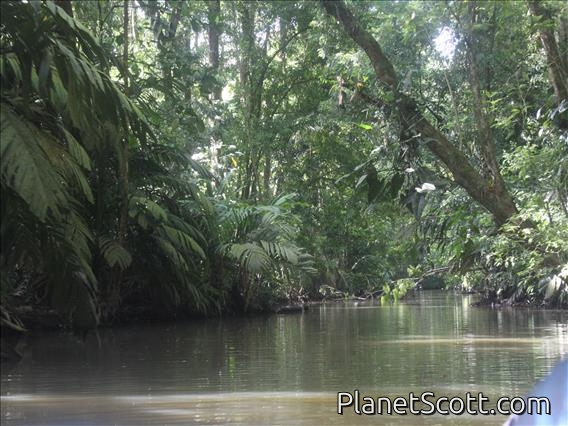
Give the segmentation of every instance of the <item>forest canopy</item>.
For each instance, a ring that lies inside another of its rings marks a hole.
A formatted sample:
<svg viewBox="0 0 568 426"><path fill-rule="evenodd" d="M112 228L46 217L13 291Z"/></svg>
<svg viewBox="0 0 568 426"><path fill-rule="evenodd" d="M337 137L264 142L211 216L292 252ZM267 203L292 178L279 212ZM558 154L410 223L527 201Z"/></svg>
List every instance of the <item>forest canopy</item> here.
<svg viewBox="0 0 568 426"><path fill-rule="evenodd" d="M370 297L383 294L383 301L403 297L410 290L435 284L481 293L487 303L568 307L568 5L561 1L217 1L59 1L1 1L1 307L5 319L52 312L74 328L91 328L141 311L156 316L213 315L275 309L281 305L325 297Z"/></svg>

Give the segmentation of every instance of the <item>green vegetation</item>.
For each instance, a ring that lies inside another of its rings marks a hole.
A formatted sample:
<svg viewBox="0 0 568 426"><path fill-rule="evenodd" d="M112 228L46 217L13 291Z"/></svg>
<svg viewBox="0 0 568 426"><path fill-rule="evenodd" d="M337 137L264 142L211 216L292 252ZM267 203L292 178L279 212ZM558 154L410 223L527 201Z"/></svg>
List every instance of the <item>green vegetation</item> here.
<svg viewBox="0 0 568 426"><path fill-rule="evenodd" d="M185 314L211 315L272 309L332 292L363 297L384 292L384 300L402 298L410 289L441 279L448 285L483 293L487 302L568 307L568 8L565 2L443 2L161 1L116 1L76 2L1 1L1 307L11 314L56 312L80 331L138 309L158 317Z"/></svg>

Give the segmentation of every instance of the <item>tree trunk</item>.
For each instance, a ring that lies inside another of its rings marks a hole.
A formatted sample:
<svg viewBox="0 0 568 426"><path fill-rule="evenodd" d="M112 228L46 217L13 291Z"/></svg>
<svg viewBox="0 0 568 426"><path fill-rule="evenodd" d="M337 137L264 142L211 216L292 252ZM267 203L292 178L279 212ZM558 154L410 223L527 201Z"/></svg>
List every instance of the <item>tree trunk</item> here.
<svg viewBox="0 0 568 426"><path fill-rule="evenodd" d="M550 11L544 8L540 1L534 0L529 0L529 6L530 12L535 16L540 18L539 27L539 35L546 54L549 78L554 91L556 105L559 106L564 102L568 102L568 66L563 55L560 52L554 33L550 28L549 24L551 20ZM564 111L558 121L560 129L568 129L568 111Z"/></svg>
<svg viewBox="0 0 568 426"><path fill-rule="evenodd" d="M124 134L121 139L122 144L119 159L119 196L120 202L117 233L117 239L119 244L123 246L126 236L128 221L129 187L129 157L128 134ZM112 316L118 307L120 299L120 292L123 275L123 270L116 264L112 270L110 286L107 290L105 296L105 301L107 305L107 314ZM129 61L129 23L130 17L129 0L123 0L123 31L124 41L122 63L124 72L123 77L124 85L124 89L127 95L129 91L128 63Z"/></svg>
<svg viewBox="0 0 568 426"><path fill-rule="evenodd" d="M394 68L373 36L359 25L354 16L341 1L322 0L322 4L327 13L337 19L342 25L345 31L365 52L370 60L378 80L391 90L395 98L394 106L397 110L404 127L410 132L418 136L424 141L426 146L447 168L451 173L455 182L467 191L471 197L491 213L496 224L500 226L508 221L517 211L513 198L503 185L496 185L493 179L485 179L470 163L467 157L449 141L447 137L431 124L419 110L416 101L398 91L398 81Z"/></svg>
<svg viewBox="0 0 568 426"><path fill-rule="evenodd" d="M239 63L239 69L242 103L244 107L243 127L245 144L242 165L239 170L239 181L241 188L241 199L249 199L253 191L253 181L254 163L256 155L256 151L254 148L254 133L253 128L256 123L254 115L256 109L256 96L254 88L255 84L252 73L252 66L253 62L256 58L256 49L254 29L255 29L255 16L256 12L255 3L248 3L239 4L238 10L241 22L241 53Z"/></svg>
<svg viewBox="0 0 568 426"><path fill-rule="evenodd" d="M208 22L209 58L209 63L215 74L218 78L219 68L219 47L220 25L219 18L220 20L220 0L211 0L207 2L208 10ZM222 87L217 83L212 94L212 100L217 100L221 99Z"/></svg>
<svg viewBox="0 0 568 426"><path fill-rule="evenodd" d="M173 48L173 44L181 16L181 9L182 5L180 1L174 4L168 27L168 30L164 33L159 32L158 41L159 55L165 87L170 91L172 91L173 81L172 67L171 60L168 59L168 52Z"/></svg>
<svg viewBox="0 0 568 426"><path fill-rule="evenodd" d="M124 135L122 146L122 151L119 174L120 174L120 201L121 199L118 232L118 241L122 244L125 238L127 225L128 213L128 188L129 184L128 173L129 165L128 135ZM124 81L124 89L127 95L129 91L129 78L128 74L129 52L129 21L130 17L129 10L129 0L124 0L123 7L124 16L123 31L124 38L123 61L124 73L123 77Z"/></svg>
<svg viewBox="0 0 568 426"><path fill-rule="evenodd" d="M271 181L272 167L272 157L270 147L265 147L264 152L265 160L263 174L263 190L262 194L264 199L268 199L272 197L271 184L270 186Z"/></svg>
<svg viewBox="0 0 568 426"><path fill-rule="evenodd" d="M553 86L556 100L558 104L563 100L568 99L568 64L566 64L564 58L560 53L555 36L548 24L551 20L550 11L544 8L540 2L535 0L531 0L529 3L530 10L532 14L540 18L541 24L539 30L539 35L547 57L547 62L551 85Z"/></svg>
<svg viewBox="0 0 568 426"><path fill-rule="evenodd" d="M479 148L485 173L482 173L484 178L489 180L496 192L503 194L508 193L500 171L496 157L495 141L489 119L484 108L484 100L482 94L477 57L477 41L471 29L466 30L466 45L470 74L470 84L472 89L474 113L478 135L476 142L477 147ZM476 24L477 18L477 9L475 1L469 3L469 7L471 16L471 28ZM490 86L489 79L485 85Z"/></svg>

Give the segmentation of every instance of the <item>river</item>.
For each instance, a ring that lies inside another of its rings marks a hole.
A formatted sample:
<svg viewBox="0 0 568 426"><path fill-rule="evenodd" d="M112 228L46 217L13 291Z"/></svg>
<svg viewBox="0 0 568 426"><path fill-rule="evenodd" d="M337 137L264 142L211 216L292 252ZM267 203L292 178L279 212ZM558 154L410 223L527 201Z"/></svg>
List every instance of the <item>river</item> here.
<svg viewBox="0 0 568 426"><path fill-rule="evenodd" d="M492 400L504 396L521 396L549 371L559 359L568 354L568 312L521 309L495 309L471 307L472 297L437 291L423 291L407 302L384 306L374 303L331 303L313 306L303 314L198 320L185 323L119 327L100 331L100 344L93 334L83 344L68 334L45 334L28 337L23 350L24 359L16 365L3 365L1 375L1 417L3 425L162 425L185 424L276 425L385 424L500 425L506 416L441 416L356 415L353 408L346 408L343 415L337 415L337 393L359 391L361 396L394 397L429 391L438 396L452 397L481 392Z"/></svg>

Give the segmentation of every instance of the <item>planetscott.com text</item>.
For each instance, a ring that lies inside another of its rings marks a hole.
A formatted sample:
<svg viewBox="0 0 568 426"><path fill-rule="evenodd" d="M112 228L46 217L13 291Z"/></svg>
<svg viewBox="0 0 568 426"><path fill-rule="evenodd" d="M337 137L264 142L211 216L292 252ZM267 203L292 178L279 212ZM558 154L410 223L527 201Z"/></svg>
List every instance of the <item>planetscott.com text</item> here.
<svg viewBox="0 0 568 426"><path fill-rule="evenodd" d="M409 393L408 397L395 397L397 398L361 396L358 390L352 392L337 392L337 414L342 415L348 410L360 415L432 415L436 414L443 415L459 415L464 414L479 415L542 414L551 414L551 408L549 399L545 397L531 397L527 398L517 397L501 397L492 403L489 398L484 396L483 393L466 393L464 397L458 397L436 396L433 391L420 394Z"/></svg>

